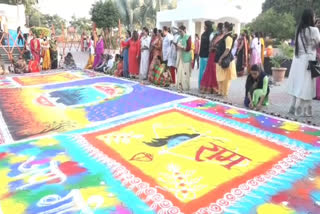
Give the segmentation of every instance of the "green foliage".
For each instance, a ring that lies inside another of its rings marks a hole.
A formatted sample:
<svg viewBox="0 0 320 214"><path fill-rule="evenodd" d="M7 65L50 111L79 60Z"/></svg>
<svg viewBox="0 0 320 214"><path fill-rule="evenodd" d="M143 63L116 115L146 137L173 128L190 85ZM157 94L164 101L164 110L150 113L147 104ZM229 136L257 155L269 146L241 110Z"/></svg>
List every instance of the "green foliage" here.
<svg viewBox="0 0 320 214"><path fill-rule="evenodd" d="M28 24L29 27L40 27L41 25L41 20L42 14L39 12L35 12L31 15L27 16Z"/></svg>
<svg viewBox="0 0 320 214"><path fill-rule="evenodd" d="M15 5L24 4L24 5L29 4L34 4L38 3L38 0L0 0L0 3Z"/></svg>
<svg viewBox="0 0 320 214"><path fill-rule="evenodd" d="M291 14L287 13L282 14L278 13L272 9L267 10L269 11L264 12L257 17L253 22L249 24L249 28L257 32L264 32L271 35L271 37L276 38L282 40L293 38L295 34L295 30L296 26L294 18Z"/></svg>
<svg viewBox="0 0 320 214"><path fill-rule="evenodd" d="M72 16L72 20L69 22L70 26L75 27L78 31L79 32L89 32L91 30L92 26L92 21L88 19L83 17L81 18L77 18L74 16Z"/></svg>
<svg viewBox="0 0 320 214"><path fill-rule="evenodd" d="M280 68L283 63L288 60L291 60L293 58L294 54L294 48L285 43L283 43L278 47L279 49L279 54L278 54L272 58L271 59L271 63L274 67L279 68Z"/></svg>
<svg viewBox="0 0 320 214"><path fill-rule="evenodd" d="M105 1L100 0L94 4L91 10L91 20L96 23L97 27L100 28L106 29L107 28L113 28L118 26L118 20L120 19L120 15L118 9L112 0Z"/></svg>
<svg viewBox="0 0 320 214"><path fill-rule="evenodd" d="M128 29L133 30L139 28L141 28L145 26L151 28L155 26L156 22L156 13L162 9L171 9L175 8L177 4L177 0L113 0L116 4L119 10L122 22Z"/></svg>
<svg viewBox="0 0 320 214"><path fill-rule="evenodd" d="M275 12L282 13L287 13L291 14L295 18L296 22L299 22L302 13L305 8L312 8L314 9L316 14L320 14L320 1L318 0L266 0L263 5L263 12L265 12L269 10L270 9L274 9Z"/></svg>
<svg viewBox="0 0 320 214"><path fill-rule="evenodd" d="M50 29L43 27L35 27L31 28L32 33L34 34L38 37L40 37L40 35L47 36L47 37L50 36L51 31L50 30Z"/></svg>
<svg viewBox="0 0 320 214"><path fill-rule="evenodd" d="M46 14L42 14L40 18L42 28L43 27L50 28L51 30L53 24L57 34L59 34L61 33L62 25L65 29L66 27L66 20L57 15L53 15L53 16Z"/></svg>

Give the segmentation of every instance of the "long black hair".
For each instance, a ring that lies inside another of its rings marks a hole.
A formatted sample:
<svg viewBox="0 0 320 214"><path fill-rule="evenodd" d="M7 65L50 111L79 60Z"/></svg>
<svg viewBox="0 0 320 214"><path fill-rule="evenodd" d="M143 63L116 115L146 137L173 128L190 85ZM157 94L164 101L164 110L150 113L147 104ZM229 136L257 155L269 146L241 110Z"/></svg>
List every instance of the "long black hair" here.
<svg viewBox="0 0 320 214"><path fill-rule="evenodd" d="M301 38L302 44L304 48L305 52L307 52L306 47L306 37L305 33L306 29L308 29L310 33L310 28L308 27L313 27L315 26L314 19L314 11L311 9L305 9L303 13L299 24L297 28L295 42L295 55L298 56L299 52L299 36L301 33Z"/></svg>
<svg viewBox="0 0 320 214"><path fill-rule="evenodd" d="M131 31L127 30L127 33L130 39L132 36L132 35Z"/></svg>
<svg viewBox="0 0 320 214"><path fill-rule="evenodd" d="M205 30L211 34L213 31L213 25L212 27L213 23L212 22L208 20L209 21L205 21L205 26L208 28Z"/></svg>
<svg viewBox="0 0 320 214"><path fill-rule="evenodd" d="M217 30L220 32L218 33L223 33L223 29L224 25L223 23L218 23L217 28Z"/></svg>

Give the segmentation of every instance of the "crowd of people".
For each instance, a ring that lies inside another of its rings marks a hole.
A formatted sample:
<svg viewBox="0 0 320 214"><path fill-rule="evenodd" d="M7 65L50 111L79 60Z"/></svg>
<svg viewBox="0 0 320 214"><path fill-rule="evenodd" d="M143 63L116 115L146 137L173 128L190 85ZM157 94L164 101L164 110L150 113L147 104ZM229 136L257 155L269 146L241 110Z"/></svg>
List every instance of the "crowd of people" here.
<svg viewBox="0 0 320 214"><path fill-rule="evenodd" d="M145 27L140 34L136 31L131 32L127 31L126 37L121 44L121 53L113 59L113 56L104 53L104 41L102 36L100 36L95 46L89 44L94 44L94 37L88 42L89 50L89 57L86 69L94 69L95 71L102 72L119 77L131 78L135 78L158 85L165 86L174 86L180 91L186 91L190 89L190 83L191 73L194 68L199 69L199 90L201 93L214 94L218 96L227 97L231 83L237 76L241 76L247 71L253 70L252 74L257 76L247 80L246 88L247 90L245 102L250 101L247 106L251 108L259 109L264 105L268 105L269 85L269 81L267 76L262 71L264 56L264 40L261 33L255 33L252 38L246 31L239 37L233 33L233 24L228 22L218 24L214 31L214 24L210 21L206 21L204 32L200 38L197 33L193 42L191 35L187 34L186 27L182 25L178 28L173 27L169 28L165 26L160 30L155 28L150 35L149 29ZM252 92L257 86L260 92ZM262 81L257 85L255 81Z"/></svg>
<svg viewBox="0 0 320 214"><path fill-rule="evenodd" d="M61 56L60 64L58 64L58 60L59 56L58 51L58 43L54 32L49 39L47 36L41 35L37 36L31 32L27 34L22 34L19 26L17 33L17 41L18 45L23 45L24 47L22 52L18 59L9 58L12 62L7 71L4 66L0 66L2 67L0 74L4 74L9 72L18 74L27 73L33 73L48 70L63 68L71 69L76 68L75 62L71 53L67 53L65 57ZM2 60L0 58L0 62L3 64Z"/></svg>
<svg viewBox="0 0 320 214"><path fill-rule="evenodd" d="M215 94L227 98L232 80L247 73L244 104L247 108L258 110L269 104L270 82L269 76L264 71L264 65L265 57L273 57L273 48L266 45L263 33L257 32L250 35L246 30L239 36L233 33L233 26L230 22L219 23L214 30L212 21L206 21L204 32L200 38L196 34L193 42L184 25L177 28L170 28L164 26L162 30L154 29L150 38L148 28L144 28L140 36L137 31L127 33L126 40L122 42L122 52L116 59L118 68L107 66L107 73L128 78L138 78L159 85L165 86L174 85L179 90L189 90L191 73L194 68L199 68L198 86L201 93ZM289 112L298 116L312 116L311 100L320 98L320 80L311 77L308 67L308 61L315 60L318 46L318 57L320 57L319 39L319 30L316 26L320 26L315 23L315 17L312 10L305 10L298 28L296 38L294 42L296 52L290 72L288 93L293 96L292 104ZM100 64L108 64L111 59L107 56L107 60L103 61L103 51L98 45L95 51L91 50L91 55L95 54L94 63L89 63L94 60L90 57L87 68L98 70ZM104 43L101 37L98 43Z"/></svg>
<svg viewBox="0 0 320 214"><path fill-rule="evenodd" d="M233 24L227 22L223 23L219 23L217 31L213 32L213 23L207 20L205 32L200 39L197 34L193 42L191 35L187 34L186 27L182 25L178 28L174 28L163 27L163 29L153 29L151 37L148 28L144 27L140 35L137 31L127 32L126 38L121 44L121 52L119 57L114 61L111 56L104 54L103 36L100 36L95 47L91 46L89 59L86 68L105 72L111 75L112 62L116 61L120 70L116 69L113 73L117 76L121 76L127 78L138 78L144 81L148 81L154 84L164 86L175 85L178 90L184 91L190 89L190 84L191 72L196 64L200 68L200 72L203 72L199 79L199 84L203 93L215 93L221 96L227 96L231 81L237 77L234 57L231 53L234 45ZM204 62L208 62L209 53L211 58L207 66ZM95 43L92 36L90 43ZM207 39L205 35L209 35Z"/></svg>

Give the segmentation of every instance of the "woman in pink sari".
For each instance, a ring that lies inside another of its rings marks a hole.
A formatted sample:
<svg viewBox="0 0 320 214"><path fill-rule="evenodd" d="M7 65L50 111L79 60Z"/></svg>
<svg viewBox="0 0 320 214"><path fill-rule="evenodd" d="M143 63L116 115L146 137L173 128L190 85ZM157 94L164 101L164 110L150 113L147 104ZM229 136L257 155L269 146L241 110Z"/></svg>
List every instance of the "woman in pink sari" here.
<svg viewBox="0 0 320 214"><path fill-rule="evenodd" d="M98 67L102 62L102 56L104 52L104 44L102 35L100 35L99 38L99 40L96 45L95 53L95 57L93 67L94 68Z"/></svg>
<svg viewBox="0 0 320 214"><path fill-rule="evenodd" d="M153 31L153 37L151 42L150 59L150 64L149 69L148 80L151 82L153 82L153 76L154 78L153 71L154 65L155 65L158 59L158 56L162 56L162 39L161 35L156 28Z"/></svg>
<svg viewBox="0 0 320 214"><path fill-rule="evenodd" d="M216 53L215 48L216 46L224 36L223 31L223 24L219 22L218 27L218 32L216 36L211 40L210 47L210 52L207 66L205 70L205 72L201 81L200 88L200 92L203 93L208 93L210 94L217 93L218 89L218 84L216 74L216 65L215 61Z"/></svg>

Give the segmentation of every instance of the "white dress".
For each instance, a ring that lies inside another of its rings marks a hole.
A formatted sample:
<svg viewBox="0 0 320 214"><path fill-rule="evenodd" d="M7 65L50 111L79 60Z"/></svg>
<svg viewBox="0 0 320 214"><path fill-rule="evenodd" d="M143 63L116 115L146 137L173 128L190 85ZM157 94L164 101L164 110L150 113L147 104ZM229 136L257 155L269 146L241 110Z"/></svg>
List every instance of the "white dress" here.
<svg viewBox="0 0 320 214"><path fill-rule="evenodd" d="M314 27L310 27L305 30L306 42L305 40L306 51L305 51L300 35L298 39L299 51L299 56L294 56L289 76L288 85L288 93L293 96L299 99L306 100L312 100L316 96L315 83L315 79L312 80L311 73L308 69L308 65L309 61L314 61L316 58L316 47L320 42L320 36L318 28Z"/></svg>
<svg viewBox="0 0 320 214"><path fill-rule="evenodd" d="M259 65L262 64L261 57L261 44L258 38L257 37L253 39L251 45L252 53L250 59L250 65L255 65L255 64Z"/></svg>
<svg viewBox="0 0 320 214"><path fill-rule="evenodd" d="M163 61L168 61L168 59L171 47L171 42L173 39L173 37L169 32L163 40L162 50L163 56Z"/></svg>
<svg viewBox="0 0 320 214"><path fill-rule="evenodd" d="M143 37L141 40L141 49L144 48L148 48L144 50L141 53L140 69L139 74L140 77L138 78L143 79L141 80L147 79L149 67L149 61L150 51L149 52L150 47L151 39L148 35L147 37Z"/></svg>
<svg viewBox="0 0 320 214"><path fill-rule="evenodd" d="M180 36L178 35L179 34L175 35L170 47L170 51L168 57L168 64L166 64L170 67L176 67L177 61L177 49L175 45L177 43Z"/></svg>

